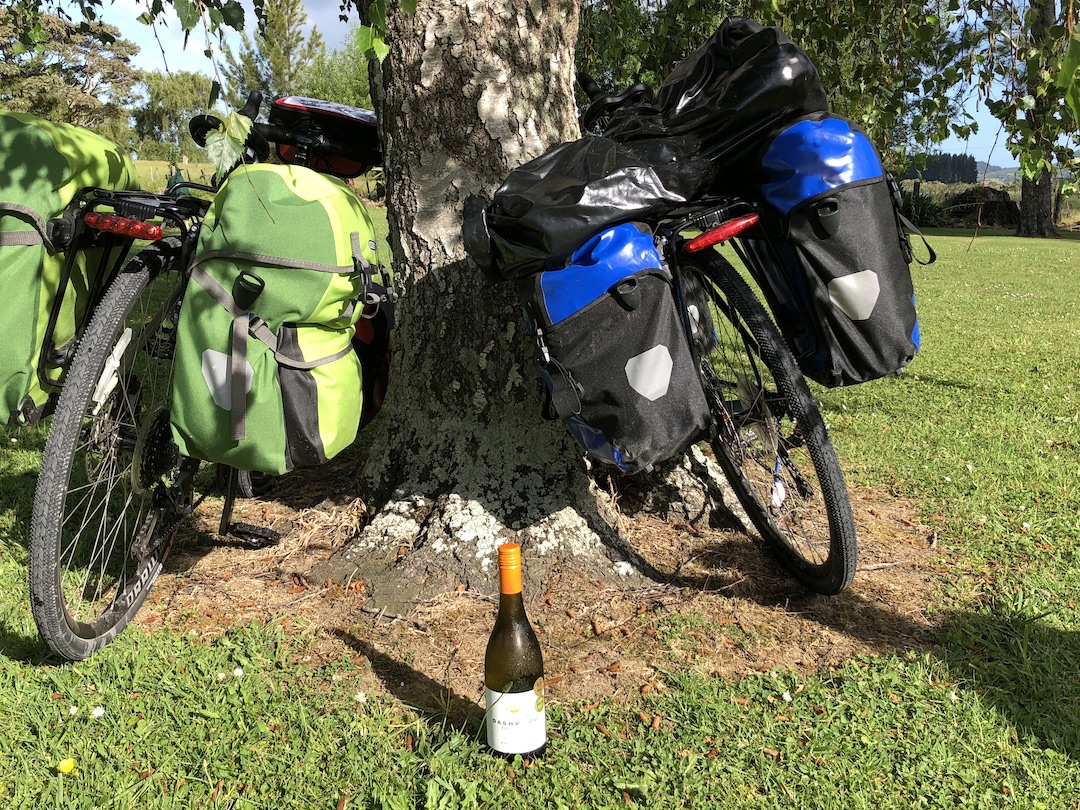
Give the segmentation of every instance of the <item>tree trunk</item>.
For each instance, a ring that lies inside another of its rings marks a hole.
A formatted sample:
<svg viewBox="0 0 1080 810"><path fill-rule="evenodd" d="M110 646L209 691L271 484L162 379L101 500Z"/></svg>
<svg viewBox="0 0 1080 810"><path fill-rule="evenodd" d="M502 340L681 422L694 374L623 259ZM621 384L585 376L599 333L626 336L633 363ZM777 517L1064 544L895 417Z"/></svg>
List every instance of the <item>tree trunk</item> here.
<svg viewBox="0 0 1080 810"><path fill-rule="evenodd" d="M1050 171L1044 171L1032 181L1024 177L1021 182L1020 222L1017 235L1027 237L1053 237L1057 235L1054 225L1053 186Z"/></svg>
<svg viewBox="0 0 1080 810"><path fill-rule="evenodd" d="M357 539L313 573L318 579L363 580L373 602L395 612L462 584L490 592L495 586L497 544L518 541L529 558L526 574L538 579L569 565L593 578L638 583L649 569L624 542L613 496L595 483L563 426L541 419L541 391L512 284L488 281L465 256L461 235L462 205L471 193L491 194L510 170L559 142L578 137L573 90L573 51L581 0L421 0L414 17L403 13L395 2L389 21L390 53L374 73L374 98L382 132L393 264L400 293L390 389L359 483L376 514ZM681 516L701 518L718 493L700 485L677 487L689 495ZM668 471L689 480L688 460Z"/></svg>
<svg viewBox="0 0 1080 810"><path fill-rule="evenodd" d="M1052 237L1057 235L1054 225L1053 196L1053 185L1050 169L1043 168L1033 179L1023 178L1021 187L1020 222L1017 235L1028 237ZM1040 92L1040 61L1036 59L1027 64L1028 93L1034 100L1034 105L1025 112L1029 129L1043 140L1037 146L1050 153L1046 133L1055 131L1053 124L1055 104L1052 94ZM1055 0L1034 0L1031 7L1031 19L1030 38L1032 46L1038 51L1050 44L1050 33L1057 20Z"/></svg>

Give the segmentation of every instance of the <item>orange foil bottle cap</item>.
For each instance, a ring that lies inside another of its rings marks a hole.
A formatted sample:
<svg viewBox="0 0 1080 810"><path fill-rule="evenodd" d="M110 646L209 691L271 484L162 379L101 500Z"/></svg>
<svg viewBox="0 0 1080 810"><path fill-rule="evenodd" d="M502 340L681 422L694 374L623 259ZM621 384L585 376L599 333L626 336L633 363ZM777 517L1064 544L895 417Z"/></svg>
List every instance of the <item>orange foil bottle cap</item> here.
<svg viewBox="0 0 1080 810"><path fill-rule="evenodd" d="M500 592L506 594L520 593L522 589L522 575L520 546L516 543L506 543L499 546L498 551L500 583Z"/></svg>

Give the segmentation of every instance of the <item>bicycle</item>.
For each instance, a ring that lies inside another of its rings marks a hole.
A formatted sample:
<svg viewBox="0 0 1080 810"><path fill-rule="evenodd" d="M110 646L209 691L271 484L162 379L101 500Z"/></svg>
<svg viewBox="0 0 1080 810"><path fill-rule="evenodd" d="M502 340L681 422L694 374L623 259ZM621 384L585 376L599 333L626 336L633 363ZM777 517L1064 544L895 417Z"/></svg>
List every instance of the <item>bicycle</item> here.
<svg viewBox="0 0 1080 810"><path fill-rule="evenodd" d="M79 194L64 215L75 232L107 222L112 232L148 235L155 239L115 272L106 291L97 299L69 366L52 418L33 504L29 559L31 608L40 635L54 653L68 660L85 659L112 641L135 616L160 572L181 524L209 494L198 481L200 460L181 456L170 431L169 407L177 322L202 219L210 201L181 193L186 188L213 193L219 183L211 185L181 183L160 194L130 192L101 195L92 189ZM358 174L365 164L382 158L348 135L363 127L362 143L371 144L375 121L369 112L302 98L305 103L282 123L253 123L247 159L264 160L272 141L289 161L322 171ZM255 541L274 539L264 530L230 522L237 475L230 471L219 533L238 532ZM198 116L190 125L197 142L219 123L211 116ZM262 97L254 93L240 112L255 119ZM152 229L159 220L173 225L179 233L164 235ZM112 212L101 220L93 214L106 201Z"/></svg>
<svg viewBox="0 0 1080 810"><path fill-rule="evenodd" d="M760 212L752 201L738 196L705 196L671 206L652 217L634 217L651 228L655 244L671 273L676 300L680 304L686 340L694 354L713 425L701 439L708 445L759 536L791 574L813 591L836 595L852 582L857 560L856 530L843 473L822 416L789 346L743 274L717 249L721 244L731 242L750 277L763 287L763 259L741 242L751 236L765 238L759 227ZM622 125L637 107L652 103L652 89L639 84L618 95L608 95L586 74L578 73L578 81L591 102L581 116L583 132L595 128L616 142L621 137L605 127L615 112L623 111ZM491 270L493 244L485 213L487 201L478 199L467 206L465 216L466 250L482 269ZM706 340L694 336L689 309L696 289L704 290L710 305L713 334Z"/></svg>

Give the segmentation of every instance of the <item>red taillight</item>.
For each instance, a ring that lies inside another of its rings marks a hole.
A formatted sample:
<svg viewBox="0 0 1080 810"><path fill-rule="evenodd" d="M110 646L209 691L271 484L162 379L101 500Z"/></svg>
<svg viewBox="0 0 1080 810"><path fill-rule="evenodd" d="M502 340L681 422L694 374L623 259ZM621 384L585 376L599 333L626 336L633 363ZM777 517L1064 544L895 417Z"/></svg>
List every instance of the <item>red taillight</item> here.
<svg viewBox="0 0 1080 810"><path fill-rule="evenodd" d="M97 212L88 212L84 218L86 225L95 229L133 238L155 241L161 238L163 233L161 225L144 222L116 215Z"/></svg>
<svg viewBox="0 0 1080 810"><path fill-rule="evenodd" d="M727 240L750 228L759 222L760 217L756 212L729 220L689 241L684 248L689 252L696 252Z"/></svg>

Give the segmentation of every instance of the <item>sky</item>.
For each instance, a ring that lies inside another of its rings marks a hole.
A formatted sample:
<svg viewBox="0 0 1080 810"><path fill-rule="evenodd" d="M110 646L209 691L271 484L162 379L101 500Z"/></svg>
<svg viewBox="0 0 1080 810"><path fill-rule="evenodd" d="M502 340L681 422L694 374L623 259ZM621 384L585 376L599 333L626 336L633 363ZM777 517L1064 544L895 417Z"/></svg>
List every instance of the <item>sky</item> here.
<svg viewBox="0 0 1080 810"><path fill-rule="evenodd" d="M160 45L155 39L151 29L136 20L145 6L145 0L115 0L111 5L106 4L103 11L104 20L119 28L122 36L140 46L140 54L133 60L137 68L145 70L186 70L214 75L212 66L203 53L205 47L204 34L194 31L185 49L182 30L170 6L157 28ZM1004 146L1004 134L998 135L999 123L984 108L971 110L979 123L979 131L966 142L951 138L940 145L941 152L971 155L976 161L1004 167L1016 166L1016 162ZM330 49L341 48L350 26L339 21L339 0L303 0L309 24L317 28ZM254 27L254 17L249 0L242 0L249 26ZM234 50L238 50L240 36L232 32L228 39Z"/></svg>
<svg viewBox="0 0 1080 810"><path fill-rule="evenodd" d="M104 21L119 28L122 36L140 47L140 52L133 60L134 65L143 70L193 71L213 76L213 67L203 53L206 47L205 34L199 28L193 31L185 49L183 32L172 8L168 5L156 26L157 40L154 35L154 30L138 21L138 16L146 10L146 0L113 0L111 6L107 0L101 13ZM316 27L329 49L341 48L350 24L339 22L339 0L306 0L302 3L308 16L308 28ZM245 9L245 21L249 30L254 29L255 19L250 0L240 0ZM227 30L227 38L234 52L239 50L240 35Z"/></svg>
<svg viewBox="0 0 1080 810"><path fill-rule="evenodd" d="M969 110L974 116L979 125L978 131L965 142L952 137L939 145L940 151L947 154L960 154L973 156L978 163L986 162L1003 168L1016 167L1019 163L1008 151L1005 144L1006 136L999 121L992 116L982 104L977 110L973 105Z"/></svg>

